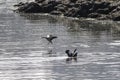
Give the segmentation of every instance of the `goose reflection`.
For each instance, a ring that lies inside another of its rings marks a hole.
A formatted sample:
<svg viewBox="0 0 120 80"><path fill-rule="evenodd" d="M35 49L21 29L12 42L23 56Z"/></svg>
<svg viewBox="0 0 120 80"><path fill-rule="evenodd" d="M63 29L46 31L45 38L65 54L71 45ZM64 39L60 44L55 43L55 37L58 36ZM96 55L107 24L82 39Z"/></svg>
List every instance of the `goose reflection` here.
<svg viewBox="0 0 120 80"><path fill-rule="evenodd" d="M66 59L67 64L68 63L72 61L78 62L77 61L77 57L72 58L74 57L69 57L67 58Z"/></svg>
<svg viewBox="0 0 120 80"><path fill-rule="evenodd" d="M56 52L55 52L52 50L48 50L47 54L48 54L49 57L56 57Z"/></svg>
<svg viewBox="0 0 120 80"><path fill-rule="evenodd" d="M50 50L46 53L49 54L53 54L52 50Z"/></svg>

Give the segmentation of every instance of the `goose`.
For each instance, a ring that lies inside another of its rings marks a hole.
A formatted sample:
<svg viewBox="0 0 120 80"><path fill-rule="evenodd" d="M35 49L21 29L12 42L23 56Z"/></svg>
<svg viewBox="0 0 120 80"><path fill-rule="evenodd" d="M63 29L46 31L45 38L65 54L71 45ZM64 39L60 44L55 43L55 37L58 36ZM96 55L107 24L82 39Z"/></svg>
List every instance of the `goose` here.
<svg viewBox="0 0 120 80"><path fill-rule="evenodd" d="M76 48L73 53L71 52L69 51L71 50L66 50L65 53L66 53L68 57L75 57L73 58L77 57L77 53L78 54L76 51L78 50Z"/></svg>
<svg viewBox="0 0 120 80"><path fill-rule="evenodd" d="M49 35L45 36L47 37L41 37L44 38L48 41L49 41L49 43L53 44L52 40L57 38L57 36Z"/></svg>

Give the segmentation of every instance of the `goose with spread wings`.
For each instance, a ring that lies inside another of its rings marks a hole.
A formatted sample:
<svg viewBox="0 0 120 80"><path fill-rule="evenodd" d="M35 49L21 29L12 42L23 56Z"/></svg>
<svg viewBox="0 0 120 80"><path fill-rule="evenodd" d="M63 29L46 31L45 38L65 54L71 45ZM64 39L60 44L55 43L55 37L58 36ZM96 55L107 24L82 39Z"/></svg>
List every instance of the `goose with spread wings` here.
<svg viewBox="0 0 120 80"><path fill-rule="evenodd" d="M72 52L69 51L71 50L66 50L65 53L66 53L68 57L75 57L73 58L77 57L78 52L75 52L78 50L76 49Z"/></svg>
<svg viewBox="0 0 120 80"><path fill-rule="evenodd" d="M53 44L52 40L58 38L57 36L49 35L45 36L47 37L41 37L44 38L50 43Z"/></svg>

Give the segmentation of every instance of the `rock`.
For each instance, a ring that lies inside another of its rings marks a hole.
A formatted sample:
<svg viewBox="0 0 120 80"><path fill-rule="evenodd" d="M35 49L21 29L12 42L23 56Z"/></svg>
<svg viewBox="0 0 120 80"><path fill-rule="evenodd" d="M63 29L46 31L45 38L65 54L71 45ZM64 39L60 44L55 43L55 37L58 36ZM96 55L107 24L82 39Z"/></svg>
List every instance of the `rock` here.
<svg viewBox="0 0 120 80"><path fill-rule="evenodd" d="M120 6L119 6L115 8L111 13L114 13L120 11Z"/></svg>
<svg viewBox="0 0 120 80"><path fill-rule="evenodd" d="M70 0L70 2L74 3L78 0Z"/></svg>
<svg viewBox="0 0 120 80"><path fill-rule="evenodd" d="M103 9L98 9L96 12L100 14L109 14L110 12L109 8L105 8Z"/></svg>
<svg viewBox="0 0 120 80"><path fill-rule="evenodd" d="M19 3L14 5L14 7L19 7L25 5L25 3L21 2Z"/></svg>
<svg viewBox="0 0 120 80"><path fill-rule="evenodd" d="M55 15L62 15L62 12L58 11L53 11L51 12L50 13L50 14Z"/></svg>
<svg viewBox="0 0 120 80"><path fill-rule="evenodd" d="M117 12L116 12L110 15L112 15L112 20L116 21L120 21L120 11L119 11Z"/></svg>
<svg viewBox="0 0 120 80"><path fill-rule="evenodd" d="M48 3L42 6L43 8L43 12L46 13L50 13L50 12L55 10L55 6L56 6L61 3L54 1L49 1Z"/></svg>
<svg viewBox="0 0 120 80"><path fill-rule="evenodd" d="M46 0L35 0L35 2L40 3L44 2Z"/></svg>
<svg viewBox="0 0 120 80"><path fill-rule="evenodd" d="M112 20L116 21L120 21L120 0L118 3L114 3L113 7L114 7L110 14L112 15L110 15Z"/></svg>
<svg viewBox="0 0 120 80"><path fill-rule="evenodd" d="M64 4L65 5L70 3L70 0L61 0L62 4Z"/></svg>
<svg viewBox="0 0 120 80"><path fill-rule="evenodd" d="M74 7L79 8L81 4L80 3L76 3L74 6Z"/></svg>
<svg viewBox="0 0 120 80"><path fill-rule="evenodd" d="M19 13L20 12L31 13L35 13L42 12L42 8L39 4L32 2L27 4L26 4L18 8Z"/></svg>
<svg viewBox="0 0 120 80"><path fill-rule="evenodd" d="M78 8L71 8L67 11L66 12L64 15L70 17L77 17L79 10Z"/></svg>
<svg viewBox="0 0 120 80"><path fill-rule="evenodd" d="M32 13L49 13L53 15L61 15L61 14L65 16L72 17L83 17L88 18L86 17L100 19L105 19L120 20L120 14L119 16L120 10L120 1L111 1L103 0L105 1L101 0L36 0L33 2L25 3L21 2L13 6L17 7L16 6L18 7L17 12Z"/></svg>
<svg viewBox="0 0 120 80"><path fill-rule="evenodd" d="M101 17L101 15L97 13L91 13L87 16L90 18L96 18Z"/></svg>
<svg viewBox="0 0 120 80"><path fill-rule="evenodd" d="M102 9L106 8L111 4L108 2L96 2L98 1L92 3L92 11L94 12L98 9Z"/></svg>
<svg viewBox="0 0 120 80"><path fill-rule="evenodd" d="M75 6L75 3L71 3L64 5L67 6L69 8L71 8Z"/></svg>
<svg viewBox="0 0 120 80"><path fill-rule="evenodd" d="M64 13L68 10L68 7L62 4L59 4L56 6L55 7L56 10L61 12Z"/></svg>
<svg viewBox="0 0 120 80"><path fill-rule="evenodd" d="M120 8L120 1L118 2L114 2L109 5L109 9L111 12L112 13L113 13L119 10Z"/></svg>
<svg viewBox="0 0 120 80"><path fill-rule="evenodd" d="M112 19L115 21L120 21L120 15L119 15L115 17Z"/></svg>
<svg viewBox="0 0 120 80"><path fill-rule="evenodd" d="M108 20L109 19L110 21L111 17L108 15L102 15L96 19L101 20Z"/></svg>

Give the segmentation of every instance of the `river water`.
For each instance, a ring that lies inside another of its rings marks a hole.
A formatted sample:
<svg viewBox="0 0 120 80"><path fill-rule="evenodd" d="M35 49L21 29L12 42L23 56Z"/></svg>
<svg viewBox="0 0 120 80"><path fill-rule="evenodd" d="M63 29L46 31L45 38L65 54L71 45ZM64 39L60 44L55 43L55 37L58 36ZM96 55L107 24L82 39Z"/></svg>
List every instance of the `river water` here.
<svg viewBox="0 0 120 80"><path fill-rule="evenodd" d="M120 23L119 22L107 21L100 21L89 19L80 19L79 21L75 19L59 17L37 14L22 14L16 13L12 11L12 5L18 2L17 0L0 0L0 80L119 80L120 78L120 27ZM78 55L77 59L68 60L70 59L68 59L66 53L65 55L65 50L69 49L72 51L77 48L78 54ZM40 37L45 36L48 34L50 34L58 36L58 38L54 40L53 39L53 44L48 44L48 41Z"/></svg>

